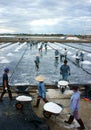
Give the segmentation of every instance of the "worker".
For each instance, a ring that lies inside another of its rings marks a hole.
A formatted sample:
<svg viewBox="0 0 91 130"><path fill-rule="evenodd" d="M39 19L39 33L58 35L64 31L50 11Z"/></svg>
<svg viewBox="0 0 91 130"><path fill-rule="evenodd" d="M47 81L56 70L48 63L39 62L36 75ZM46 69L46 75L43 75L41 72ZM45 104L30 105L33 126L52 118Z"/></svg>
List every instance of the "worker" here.
<svg viewBox="0 0 91 130"><path fill-rule="evenodd" d="M35 67L38 72L39 68L39 65L40 61L39 54L37 54L36 57L35 61L34 59L35 65Z"/></svg>
<svg viewBox="0 0 91 130"><path fill-rule="evenodd" d="M55 53L55 60L58 64L59 52L56 48Z"/></svg>
<svg viewBox="0 0 91 130"><path fill-rule="evenodd" d="M64 60L64 64L62 66L61 64L60 71L61 76L62 74L62 79L68 81L68 75L70 75L70 68L68 64L67 66L67 60Z"/></svg>
<svg viewBox="0 0 91 130"><path fill-rule="evenodd" d="M46 90L44 82L44 77L41 75L37 76L35 79L37 82L38 80L38 93L36 105L34 105L34 107L38 107L40 102L40 99L44 99L43 100L46 104L48 101L46 98Z"/></svg>
<svg viewBox="0 0 91 130"><path fill-rule="evenodd" d="M9 68L5 68L4 70L3 79L3 92L2 92L0 97L0 101L4 101L2 99L5 93L8 91L9 97L11 101L12 99L12 95L8 81L8 78Z"/></svg>
<svg viewBox="0 0 91 130"><path fill-rule="evenodd" d="M66 61L67 59L67 50L68 49L64 48L64 57Z"/></svg>
<svg viewBox="0 0 91 130"><path fill-rule="evenodd" d="M76 85L75 84L72 88L73 92L74 92L71 97L70 101L70 105L71 113L70 111L71 114L68 120L69 121L64 121L65 123L70 124L73 122L74 118L76 119L80 126L81 127L76 128L79 130L84 130L85 128L84 124L82 120L79 116L78 109L79 111L80 101L80 94L79 87Z"/></svg>
<svg viewBox="0 0 91 130"><path fill-rule="evenodd" d="M81 50L80 53L80 61L84 61L84 54Z"/></svg>

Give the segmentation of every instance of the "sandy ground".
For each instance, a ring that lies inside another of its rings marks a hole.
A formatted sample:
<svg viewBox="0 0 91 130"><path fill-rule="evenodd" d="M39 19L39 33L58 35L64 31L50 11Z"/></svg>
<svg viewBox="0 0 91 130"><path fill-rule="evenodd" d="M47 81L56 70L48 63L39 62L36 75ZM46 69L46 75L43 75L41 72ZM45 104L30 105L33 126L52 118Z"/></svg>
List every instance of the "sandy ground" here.
<svg viewBox="0 0 91 130"><path fill-rule="evenodd" d="M51 89L49 89L47 93L47 97L49 101L59 103L63 105L64 107L63 111L55 118L55 116L53 115L48 119L46 119L46 121L49 125L51 130L75 130L79 125L76 121L75 119L72 124L73 125L66 125L64 122L64 120L68 119L70 110L69 107L70 98L71 94L66 94L68 93L62 94L61 93L57 88L57 90ZM81 98L80 104L80 108L79 112L80 116L82 119L85 125L86 129L87 130L91 130L91 101L86 101ZM41 100L39 108L34 108L34 109L36 113L39 117L43 117L43 114L42 114L44 102ZM35 99L33 103L34 105L35 101Z"/></svg>
<svg viewBox="0 0 91 130"><path fill-rule="evenodd" d="M33 108L38 117L43 118L44 118L48 125L49 125L50 129L51 130L76 130L76 127L80 126L79 125L76 121L75 119L72 124L73 125L66 125L64 122L64 120L68 119L70 110L69 107L70 97L72 93L72 91L70 92L65 91L64 95L63 93L62 95L59 89L48 89L47 92L47 98L49 102L53 102L58 103L63 105L64 107L63 111L57 116L53 115L48 119L43 116L43 110L44 102L41 100L40 104L38 108L33 107ZM14 101L10 103L9 99L8 98L5 98L6 97L9 95L7 94L6 94L4 98L3 101L4 99L3 103L0 103L0 118L1 116L0 126L2 126L1 122L5 123L4 122L6 121L7 122L7 119L12 119L8 122L10 123L11 120L12 122L13 123L17 119L16 117L17 111L15 109L15 98L20 95L13 93ZM80 116L82 119L85 125L86 129L87 130L91 130L91 101L86 101L81 98L80 110L79 111ZM35 93L31 93L29 94L33 96L32 105L33 106L36 102L37 94L37 90ZM19 119L17 120L20 120L21 124L18 122L17 123L21 129L25 127L23 123L22 125L23 118L19 118L18 116ZM4 107L6 106L6 108L2 108ZM28 128L24 129L24 130L28 130L26 129ZM29 112L30 114L30 109ZM7 125L7 123L5 124ZM30 126L29 124L28 126ZM16 125L15 127L17 127ZM4 129L2 129L0 128L2 130ZM14 124L15 126L15 123ZM12 127L13 129L13 126Z"/></svg>

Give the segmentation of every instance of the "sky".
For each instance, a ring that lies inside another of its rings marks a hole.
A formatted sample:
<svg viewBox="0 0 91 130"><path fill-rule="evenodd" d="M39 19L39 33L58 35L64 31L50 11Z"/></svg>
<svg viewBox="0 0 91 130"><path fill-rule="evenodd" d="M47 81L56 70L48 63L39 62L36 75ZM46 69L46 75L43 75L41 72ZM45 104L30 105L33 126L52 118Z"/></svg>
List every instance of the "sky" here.
<svg viewBox="0 0 91 130"><path fill-rule="evenodd" d="M0 0L0 34L3 33L12 33L10 34L19 33L40 34L76 34L74 35L83 34L81 35L87 34L91 34L91 0Z"/></svg>

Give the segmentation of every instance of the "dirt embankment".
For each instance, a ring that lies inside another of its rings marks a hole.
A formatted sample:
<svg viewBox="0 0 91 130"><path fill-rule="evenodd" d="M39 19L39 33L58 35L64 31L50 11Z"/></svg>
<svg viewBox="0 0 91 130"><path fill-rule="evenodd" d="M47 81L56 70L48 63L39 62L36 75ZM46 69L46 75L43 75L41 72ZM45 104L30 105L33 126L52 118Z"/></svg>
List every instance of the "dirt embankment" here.
<svg viewBox="0 0 91 130"><path fill-rule="evenodd" d="M49 37L41 36L25 36L27 37L21 36L23 37L19 36L14 36L16 37L0 37L0 42L31 42L29 41L38 42L70 42L74 43L75 42L79 42L83 43L83 42L87 43L91 43L91 39L80 39L76 40L72 39L65 39L67 40L63 39L60 39L60 37L56 37L52 36L52 37L47 36Z"/></svg>

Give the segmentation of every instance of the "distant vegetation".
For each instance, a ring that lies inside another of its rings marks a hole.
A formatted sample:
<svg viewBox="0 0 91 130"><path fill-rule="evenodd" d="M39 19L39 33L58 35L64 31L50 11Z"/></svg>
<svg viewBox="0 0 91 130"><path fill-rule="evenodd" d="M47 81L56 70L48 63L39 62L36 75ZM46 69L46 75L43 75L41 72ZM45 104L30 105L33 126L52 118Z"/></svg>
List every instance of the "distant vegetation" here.
<svg viewBox="0 0 91 130"><path fill-rule="evenodd" d="M11 35L18 36L72 36L70 37L75 36L76 36L76 37L84 39L85 38L91 38L91 35L82 35L78 34L80 35L76 35L62 34L32 34L24 33L16 34L4 33L5 34L0 34L2 36L7 36L5 35L13 36Z"/></svg>

